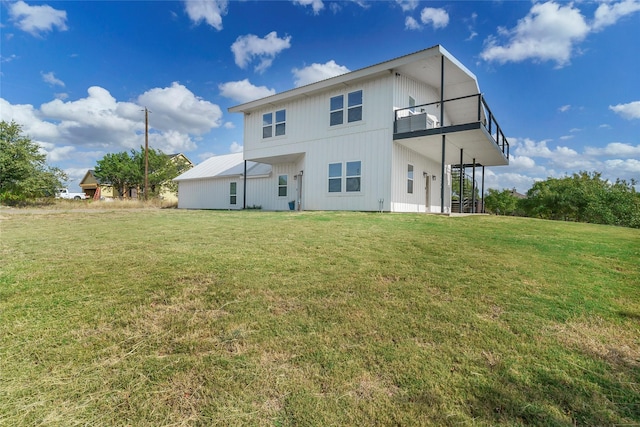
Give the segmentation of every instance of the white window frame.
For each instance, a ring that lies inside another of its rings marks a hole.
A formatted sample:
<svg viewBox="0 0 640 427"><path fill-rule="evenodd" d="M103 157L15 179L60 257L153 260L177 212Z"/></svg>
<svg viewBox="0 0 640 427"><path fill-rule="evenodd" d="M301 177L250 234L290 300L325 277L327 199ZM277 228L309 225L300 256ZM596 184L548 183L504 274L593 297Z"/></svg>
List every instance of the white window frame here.
<svg viewBox="0 0 640 427"><path fill-rule="evenodd" d="M229 190L230 197L229 202L230 200L230 205L237 205L237 182L233 181L235 182L230 182Z"/></svg>
<svg viewBox="0 0 640 427"><path fill-rule="evenodd" d="M279 175L278 178L278 197L287 197L288 191L288 175L284 174L286 175ZM284 184L281 183L281 178L284 178ZM283 195L281 190L285 190Z"/></svg>
<svg viewBox="0 0 640 427"><path fill-rule="evenodd" d="M327 190L329 194L357 194L362 193L362 160L354 160L352 161L338 162L328 163L328 178L327 183L328 185ZM358 186L358 190L349 190L349 182L357 178ZM358 163L358 169L356 174L349 174L349 166L355 163ZM336 174L332 175L331 168L332 165L340 165L340 175ZM332 191L331 182L340 181L340 191L336 190Z"/></svg>
<svg viewBox="0 0 640 427"><path fill-rule="evenodd" d="M346 93L330 97L329 108L330 114L329 127L340 126L345 124L361 122L363 118L364 92L361 88L360 89ZM359 109L359 114L352 118L352 114ZM334 100L336 101L336 105L334 107ZM334 124L333 120L335 117L336 119Z"/></svg>
<svg viewBox="0 0 640 427"><path fill-rule="evenodd" d="M286 109L277 110L263 114L262 123L262 139L266 139L274 137L282 136L286 135ZM265 135L265 133L268 129L268 131Z"/></svg>

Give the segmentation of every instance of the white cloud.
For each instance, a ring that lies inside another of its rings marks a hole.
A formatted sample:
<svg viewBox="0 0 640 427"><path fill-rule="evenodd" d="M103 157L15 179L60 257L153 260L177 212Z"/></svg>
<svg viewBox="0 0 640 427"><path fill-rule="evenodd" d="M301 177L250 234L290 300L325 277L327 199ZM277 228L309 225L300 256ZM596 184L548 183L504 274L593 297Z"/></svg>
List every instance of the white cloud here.
<svg viewBox="0 0 640 427"><path fill-rule="evenodd" d="M61 31L67 31L66 23L67 19L66 11L55 9L48 5L42 5L30 6L21 0L14 3L9 3L8 7L11 20L15 22L18 28L34 36L39 36L43 33L52 31L54 27Z"/></svg>
<svg viewBox="0 0 640 427"><path fill-rule="evenodd" d="M574 135L564 135L559 138L559 139L563 141L569 140L574 138Z"/></svg>
<svg viewBox="0 0 640 427"><path fill-rule="evenodd" d="M567 65L575 49L574 45L584 40L590 29L580 11L571 3L560 5L552 1L544 3L537 3L532 6L528 15L518 21L517 25L512 29L499 28L498 32L501 38L506 38L505 44L501 45L497 37L491 35L485 42L485 47L480 56L487 61L497 61L501 63L523 61L529 59L536 61L553 61L560 67Z"/></svg>
<svg viewBox="0 0 640 427"><path fill-rule="evenodd" d="M62 92L63 93L55 93L54 95L56 99L64 100L68 98L70 96L66 93Z"/></svg>
<svg viewBox="0 0 640 427"><path fill-rule="evenodd" d="M635 101L625 104L620 104L613 106L609 106L609 109L622 116L623 118L631 120L632 119L640 119L640 101Z"/></svg>
<svg viewBox="0 0 640 427"><path fill-rule="evenodd" d="M229 149L230 153L239 153L243 152L243 146L234 141L230 146Z"/></svg>
<svg viewBox="0 0 640 427"><path fill-rule="evenodd" d="M640 145L633 146L629 144L615 142L607 144L604 148L588 147L584 150L586 155L597 157L600 156L608 156L612 157L619 156L640 156Z"/></svg>
<svg viewBox="0 0 640 427"><path fill-rule="evenodd" d="M235 124L232 122L225 122L223 126L226 129L233 129L235 128Z"/></svg>
<svg viewBox="0 0 640 427"><path fill-rule="evenodd" d="M620 18L634 13L640 11L640 1L636 0L624 0L624 1L613 3L604 2L600 4L595 13L592 27L594 31L599 31L606 27L615 24Z"/></svg>
<svg viewBox="0 0 640 427"><path fill-rule="evenodd" d="M416 9L418 5L418 0L396 0L396 3L401 7L404 12L410 12Z"/></svg>
<svg viewBox="0 0 640 427"><path fill-rule="evenodd" d="M240 68L244 69L255 59L259 59L259 64L255 67L255 71L261 73L270 67L276 55L285 49L291 47L291 36L287 36L283 38L279 38L274 30L263 38L250 34L238 37L231 47L231 49L234 54L235 62Z"/></svg>
<svg viewBox="0 0 640 427"><path fill-rule="evenodd" d="M300 69L294 68L292 72L294 76L294 83L296 87L302 86L347 73L350 71L347 67L337 64L333 59L323 64L314 63L311 65Z"/></svg>
<svg viewBox="0 0 640 427"><path fill-rule="evenodd" d="M318 15L321 10L324 9L324 4L322 0L293 0L293 4L298 4L304 6L311 6L313 11L315 15Z"/></svg>
<svg viewBox="0 0 640 427"><path fill-rule="evenodd" d="M228 0L185 0L185 10L190 19L197 25L204 21L210 26L219 31L223 29L222 20L222 16L226 15L227 12Z"/></svg>
<svg viewBox="0 0 640 427"><path fill-rule="evenodd" d="M558 108L558 111L563 113L569 111L571 107L571 105L567 105L569 104L565 105L564 105Z"/></svg>
<svg viewBox="0 0 640 427"><path fill-rule="evenodd" d="M191 91L181 84L174 82L171 87L151 89L138 97L137 104L146 106L152 111L155 128L166 131L172 130L199 135L206 133L213 128L221 125L222 112L219 106L195 96Z"/></svg>
<svg viewBox="0 0 640 427"><path fill-rule="evenodd" d="M248 79L243 79L245 80L224 83L219 85L221 95L227 98L232 99L240 103L244 103L269 96L276 93L275 89L270 89L265 86L257 87L250 83Z"/></svg>
<svg viewBox="0 0 640 427"><path fill-rule="evenodd" d="M43 81L51 85L57 85L63 87L65 86L65 83L61 80L55 77L54 72L49 72L47 73L41 72L41 75L43 79Z"/></svg>
<svg viewBox="0 0 640 427"><path fill-rule="evenodd" d="M409 16L407 16L405 20L405 29L410 30L420 30L422 27L413 17Z"/></svg>
<svg viewBox="0 0 640 427"><path fill-rule="evenodd" d="M106 89L96 86L89 88L85 98L64 102L58 99L45 103L38 110L31 105L13 105L0 97L0 120L14 121L23 126L23 131L40 145L51 161L57 162L73 158L75 162L88 158L87 147L93 147L103 152L115 152L138 148L144 144L144 120L143 105L151 108L149 141L153 147L168 153L189 151L196 147L191 135L199 136L220 125L222 113L218 106L197 97L184 86L174 83L171 87L153 89L139 96L136 102L119 102Z"/></svg>
<svg viewBox="0 0 640 427"><path fill-rule="evenodd" d="M426 25L432 24L435 29L444 28L448 25L449 21L449 16L445 9L439 8L435 8L425 7L421 12L421 22Z"/></svg>

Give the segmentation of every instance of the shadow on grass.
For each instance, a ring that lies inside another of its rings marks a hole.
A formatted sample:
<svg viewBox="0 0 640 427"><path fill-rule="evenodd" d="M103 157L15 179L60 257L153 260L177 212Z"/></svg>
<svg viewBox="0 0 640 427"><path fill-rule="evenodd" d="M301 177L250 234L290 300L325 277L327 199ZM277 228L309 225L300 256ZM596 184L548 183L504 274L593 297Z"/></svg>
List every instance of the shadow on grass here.
<svg viewBox="0 0 640 427"><path fill-rule="evenodd" d="M483 419L490 424L503 423L510 424L514 423L540 425L589 425L593 426L616 425L640 425L640 371L638 364L621 357L604 360L598 355L581 352L577 358L575 353L559 355L557 367L551 367L533 364L527 372L517 372L507 369L496 373L497 382L478 384L474 389L474 397L468 402L471 415L477 419Z"/></svg>

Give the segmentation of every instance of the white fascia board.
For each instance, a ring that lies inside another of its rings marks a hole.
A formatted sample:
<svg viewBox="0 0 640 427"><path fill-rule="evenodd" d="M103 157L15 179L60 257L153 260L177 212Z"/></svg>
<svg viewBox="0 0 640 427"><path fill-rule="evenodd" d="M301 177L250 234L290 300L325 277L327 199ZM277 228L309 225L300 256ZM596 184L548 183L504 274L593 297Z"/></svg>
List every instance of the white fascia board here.
<svg viewBox="0 0 640 427"><path fill-rule="evenodd" d="M266 105L277 105L283 102L297 98L311 95L339 85L349 86L355 84L359 81L393 72L393 69L421 59L428 58L435 55L444 55L475 79L475 76L469 71L450 54L439 45L430 48L374 65L324 80L263 98L228 108L228 111L232 113L241 112L250 112Z"/></svg>

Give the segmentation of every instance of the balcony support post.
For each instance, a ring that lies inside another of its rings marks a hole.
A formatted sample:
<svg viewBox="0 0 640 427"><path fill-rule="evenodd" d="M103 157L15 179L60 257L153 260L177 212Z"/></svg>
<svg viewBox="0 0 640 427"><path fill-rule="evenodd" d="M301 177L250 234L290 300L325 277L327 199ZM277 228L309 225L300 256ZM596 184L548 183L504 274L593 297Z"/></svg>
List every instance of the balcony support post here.
<svg viewBox="0 0 640 427"><path fill-rule="evenodd" d="M485 213L484 196L484 187L485 171L485 167L483 164L482 168L482 172L481 191L481 202L482 204L481 213Z"/></svg>
<svg viewBox="0 0 640 427"><path fill-rule="evenodd" d="M443 132L442 137L442 145L441 152L442 150L441 167L441 190L440 194L441 202L441 213L445 212L444 208L445 192L445 165L446 143L446 136ZM444 63L445 59L443 54L441 57L441 62L440 103L440 130L444 125Z"/></svg>
<svg viewBox="0 0 640 427"><path fill-rule="evenodd" d="M459 213L463 213L464 212L463 208L464 182L463 176L464 178L464 172L463 153L463 149L460 149L460 161L459 184Z"/></svg>
<svg viewBox="0 0 640 427"><path fill-rule="evenodd" d="M476 160L474 157L473 161L472 180L472 213L477 213L476 210L476 181L475 177L476 169Z"/></svg>

